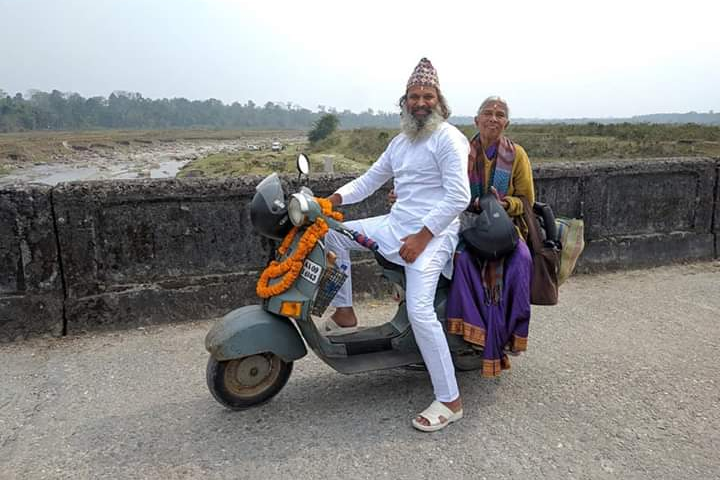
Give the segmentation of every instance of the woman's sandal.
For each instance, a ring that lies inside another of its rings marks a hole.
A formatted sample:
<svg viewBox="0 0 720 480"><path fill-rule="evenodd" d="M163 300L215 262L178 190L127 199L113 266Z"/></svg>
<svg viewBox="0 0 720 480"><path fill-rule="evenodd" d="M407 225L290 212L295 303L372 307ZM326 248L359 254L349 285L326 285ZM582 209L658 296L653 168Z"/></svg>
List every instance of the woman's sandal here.
<svg viewBox="0 0 720 480"><path fill-rule="evenodd" d="M429 425L425 425L421 423L415 417L412 421L412 425L417 429L426 432L433 432L444 428L451 423L460 420L463 416L463 411L462 409L456 412L454 412L444 404L438 401L434 401L427 409L417 415L429 421ZM442 422L440 417L444 417L446 420Z"/></svg>

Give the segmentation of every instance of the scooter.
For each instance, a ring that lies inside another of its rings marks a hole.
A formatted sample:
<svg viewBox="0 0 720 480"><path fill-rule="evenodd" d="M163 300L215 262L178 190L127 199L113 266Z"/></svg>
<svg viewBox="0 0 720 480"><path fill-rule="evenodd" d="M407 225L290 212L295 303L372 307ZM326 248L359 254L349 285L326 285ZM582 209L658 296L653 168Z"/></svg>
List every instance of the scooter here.
<svg viewBox="0 0 720 480"><path fill-rule="evenodd" d="M294 362L307 354L305 342L321 360L340 373L349 374L402 367L421 366L423 361L415 340L408 317L404 296L405 284L404 267L388 261L379 254L375 242L353 231L327 213L308 187L303 186L286 203L282 183L275 172L258 184L251 206L251 220L256 232L281 241L293 225L296 232L291 243L286 240L274 255L278 263L296 256L298 249L308 248L302 239L307 229L323 222L330 228L357 241L371 250L382 269L382 274L393 286L398 307L392 319L383 324L341 335L322 335L311 318L322 315L347 276L334 262L334 254L327 249L322 239L318 239L303 259L301 269L291 285L282 285L286 280L279 277L268 280L262 304L245 306L229 312L207 334L204 345L210 354L206 374L208 387L215 400L231 410L242 410L264 403L280 392L290 377ZM482 369L483 353L458 335L446 335L456 369L461 371ZM446 326L446 301L450 282L441 276L437 288L434 304L438 319ZM303 153L297 158L298 180L309 174L309 161Z"/></svg>

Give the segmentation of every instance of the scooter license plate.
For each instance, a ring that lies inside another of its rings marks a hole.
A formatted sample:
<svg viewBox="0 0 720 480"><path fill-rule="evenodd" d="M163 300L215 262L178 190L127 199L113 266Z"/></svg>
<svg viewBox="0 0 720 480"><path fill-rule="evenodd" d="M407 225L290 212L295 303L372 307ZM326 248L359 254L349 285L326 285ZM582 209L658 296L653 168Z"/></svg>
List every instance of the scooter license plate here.
<svg viewBox="0 0 720 480"><path fill-rule="evenodd" d="M314 284L317 284L320 278L320 275L322 271L322 267L314 262L310 260L306 259L304 262L303 268L300 273L301 277Z"/></svg>

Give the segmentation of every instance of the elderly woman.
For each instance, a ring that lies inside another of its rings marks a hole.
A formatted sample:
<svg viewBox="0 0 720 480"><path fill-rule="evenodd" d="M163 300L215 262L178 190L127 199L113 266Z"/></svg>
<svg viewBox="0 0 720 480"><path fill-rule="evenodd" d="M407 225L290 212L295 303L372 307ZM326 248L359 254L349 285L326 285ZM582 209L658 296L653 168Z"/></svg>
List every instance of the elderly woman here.
<svg viewBox="0 0 720 480"><path fill-rule="evenodd" d="M506 351L516 355L526 349L530 311L530 280L532 272L531 256L525 241L520 240L515 251L503 259L495 261L483 261L476 259L466 250L458 253L455 260L455 271L447 303L448 333L460 335L466 340L484 350L482 374L485 378L498 376L502 370L511 367ZM502 134L509 123L509 107L503 99L493 96L483 101L475 118L478 133L472 138L468 166L472 197L468 212L477 212L478 200L484 193L493 192L514 221L523 215L523 203L519 196L526 197L532 206L534 199L534 189L531 167L525 150Z"/></svg>

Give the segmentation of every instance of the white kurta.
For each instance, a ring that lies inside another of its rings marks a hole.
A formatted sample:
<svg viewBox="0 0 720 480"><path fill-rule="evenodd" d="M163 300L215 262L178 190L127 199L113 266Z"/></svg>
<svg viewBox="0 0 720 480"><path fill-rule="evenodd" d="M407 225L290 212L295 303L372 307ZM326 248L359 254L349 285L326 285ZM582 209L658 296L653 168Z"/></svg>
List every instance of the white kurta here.
<svg viewBox="0 0 720 480"><path fill-rule="evenodd" d="M470 203L470 191L467 169L469 146L467 139L459 130L445 121L429 137L413 141L402 133L393 138L385 151L366 173L337 190L345 204L352 204L363 200L372 194L388 180L394 177L394 188L397 198L389 214L377 219L367 231L368 235L378 243L380 253L391 262L414 269L423 270L437 251L450 245L454 249L458 241L459 222L458 216ZM420 256L410 265L400 257L401 238L419 232L425 225L433 234L433 238Z"/></svg>
<svg viewBox="0 0 720 480"><path fill-rule="evenodd" d="M459 215L470 202L470 190L467 169L469 143L462 133L448 123L444 123L427 138L413 141L403 134L396 136L382 155L367 172L338 190L345 204L356 203L368 197L392 177L397 199L388 215L367 219L352 221L345 224L376 240L380 253L389 260L406 267L406 307L415 338L431 378L436 399L447 403L458 398L459 392L452 360L444 330L434 310L434 298L439 276L452 268L452 254L458 240ZM329 231L326 237L328 248L337 253L337 263L350 275L333 300L332 306L352 306L351 268L349 250L361 248L358 244L334 231ZM433 234L433 238L419 257L409 265L399 255L403 237L419 232L425 225Z"/></svg>

